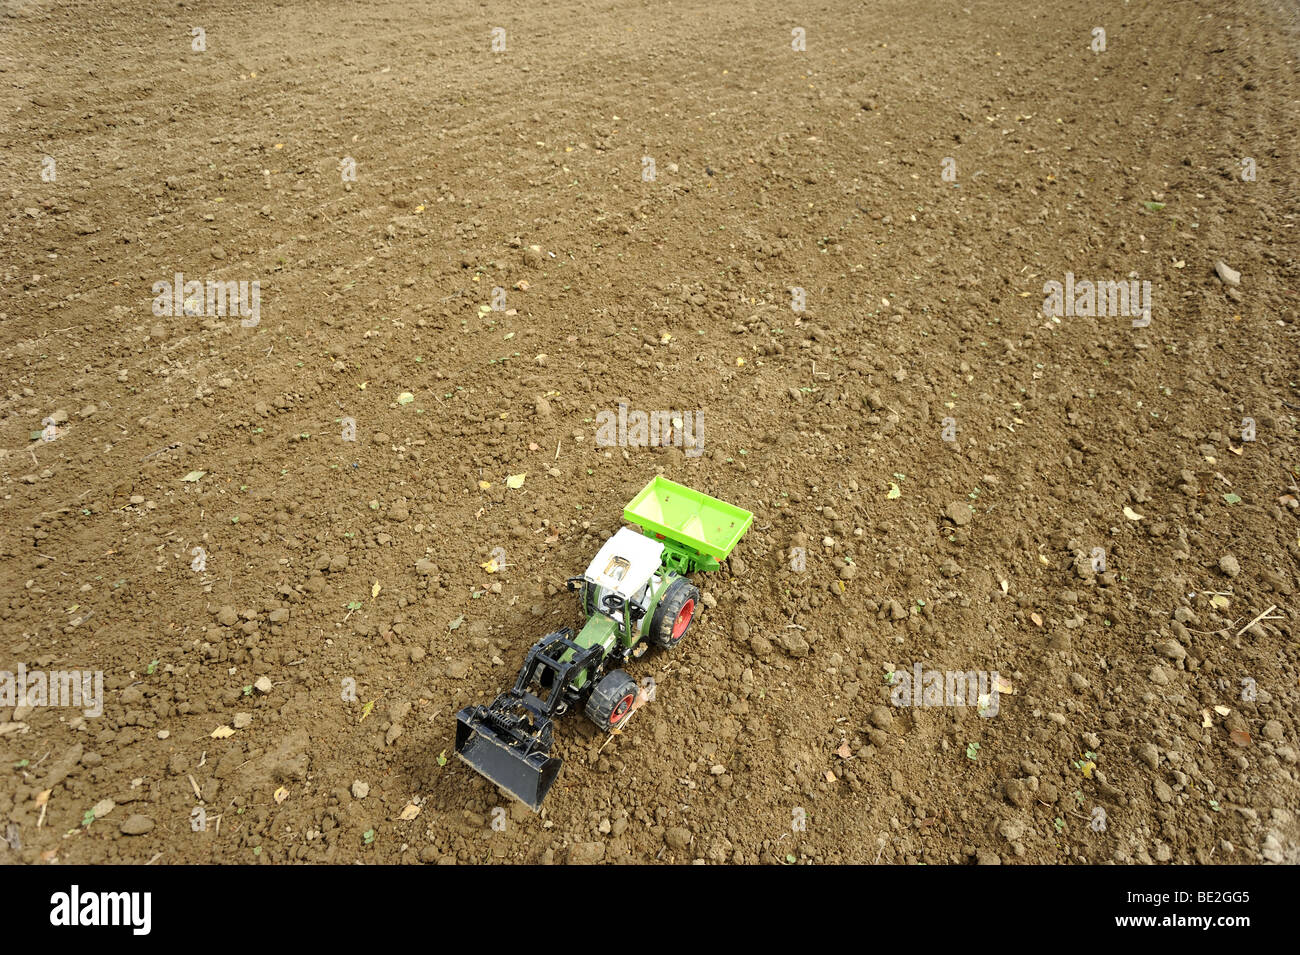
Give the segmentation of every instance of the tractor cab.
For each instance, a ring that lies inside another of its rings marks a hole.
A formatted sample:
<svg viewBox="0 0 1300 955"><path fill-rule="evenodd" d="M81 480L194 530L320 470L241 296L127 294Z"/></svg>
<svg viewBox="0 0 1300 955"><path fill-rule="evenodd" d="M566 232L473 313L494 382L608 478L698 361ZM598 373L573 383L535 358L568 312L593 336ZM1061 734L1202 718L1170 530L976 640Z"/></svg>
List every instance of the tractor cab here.
<svg viewBox="0 0 1300 955"><path fill-rule="evenodd" d="M604 544L583 575L585 596L590 609L610 616L624 629L645 615L653 577L660 573L664 544L624 526ZM628 623L624 620L624 608L629 609L634 620Z"/></svg>

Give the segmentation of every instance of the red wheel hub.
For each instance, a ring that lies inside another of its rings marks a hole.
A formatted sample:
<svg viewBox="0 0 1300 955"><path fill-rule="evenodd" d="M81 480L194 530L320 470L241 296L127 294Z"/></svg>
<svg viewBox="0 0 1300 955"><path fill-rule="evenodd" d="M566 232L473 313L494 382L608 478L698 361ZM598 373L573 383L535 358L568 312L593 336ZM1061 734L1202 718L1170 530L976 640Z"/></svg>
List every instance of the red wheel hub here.
<svg viewBox="0 0 1300 955"><path fill-rule="evenodd" d="M634 702L634 694L628 694L620 700L613 710L610 719L610 724L616 724L629 712Z"/></svg>
<svg viewBox="0 0 1300 955"><path fill-rule="evenodd" d="M693 616L694 600L690 599L684 604L675 621L673 626L672 637L674 641L679 640L687 628Z"/></svg>

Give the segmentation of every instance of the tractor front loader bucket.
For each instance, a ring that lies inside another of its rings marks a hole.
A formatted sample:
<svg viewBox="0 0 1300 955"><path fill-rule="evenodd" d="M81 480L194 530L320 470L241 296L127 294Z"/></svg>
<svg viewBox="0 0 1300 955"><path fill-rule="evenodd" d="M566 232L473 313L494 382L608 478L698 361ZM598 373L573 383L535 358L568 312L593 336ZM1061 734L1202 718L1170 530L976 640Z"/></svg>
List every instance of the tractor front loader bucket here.
<svg viewBox="0 0 1300 955"><path fill-rule="evenodd" d="M601 644L585 647L571 641L572 631L566 628L547 635L531 648L513 688L497 697L489 706L464 707L457 715L455 751L465 763L537 812L560 771L562 759L551 756L553 719L566 709L571 686L580 675L591 676L605 651ZM536 695L534 690L548 694L545 700Z"/></svg>
<svg viewBox="0 0 1300 955"><path fill-rule="evenodd" d="M457 755L480 774L537 812L544 798L556 780L562 764L561 758L551 756L551 721L543 716L540 723L534 723L526 705L508 692L488 706L467 707L458 712L455 747Z"/></svg>

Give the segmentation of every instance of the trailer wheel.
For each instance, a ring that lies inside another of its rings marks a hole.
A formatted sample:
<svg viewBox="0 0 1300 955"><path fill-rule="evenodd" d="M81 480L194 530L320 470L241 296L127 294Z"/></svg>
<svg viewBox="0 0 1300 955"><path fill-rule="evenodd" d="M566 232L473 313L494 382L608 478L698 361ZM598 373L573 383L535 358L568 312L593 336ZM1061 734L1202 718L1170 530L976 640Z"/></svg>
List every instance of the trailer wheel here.
<svg viewBox="0 0 1300 955"><path fill-rule="evenodd" d="M701 595L699 590L684 578L678 578L669 585L652 618L649 630L649 639L654 645L671 649L680 643L695 614Z"/></svg>
<svg viewBox="0 0 1300 955"><path fill-rule="evenodd" d="M638 689L637 684L627 672L621 669L615 669L601 678L593 690L586 704L585 713L602 731L609 732L621 725L632 711Z"/></svg>

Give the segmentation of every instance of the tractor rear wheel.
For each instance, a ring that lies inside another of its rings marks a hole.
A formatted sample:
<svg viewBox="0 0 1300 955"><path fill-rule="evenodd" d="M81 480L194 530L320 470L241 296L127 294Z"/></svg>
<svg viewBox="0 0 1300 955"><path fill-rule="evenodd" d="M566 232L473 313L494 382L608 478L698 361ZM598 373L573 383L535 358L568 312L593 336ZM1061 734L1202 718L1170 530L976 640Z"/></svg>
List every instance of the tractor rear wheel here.
<svg viewBox="0 0 1300 955"><path fill-rule="evenodd" d="M637 684L627 672L621 669L616 669L602 677L593 690L586 704L585 713L602 731L609 732L621 725L632 711L638 689Z"/></svg>
<svg viewBox="0 0 1300 955"><path fill-rule="evenodd" d="M648 633L648 639L655 645L670 649L676 647L681 641L694 616L701 597L700 591L684 578L678 578L669 585L653 614Z"/></svg>

